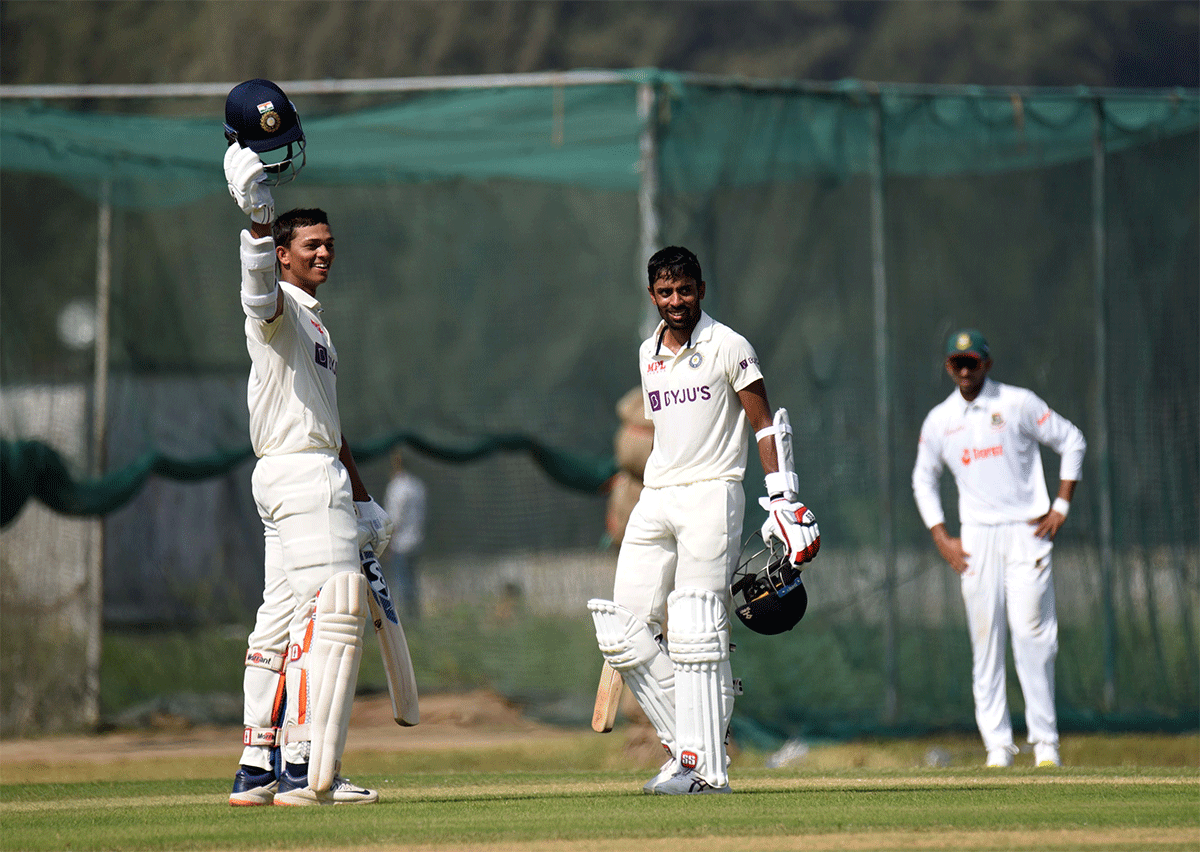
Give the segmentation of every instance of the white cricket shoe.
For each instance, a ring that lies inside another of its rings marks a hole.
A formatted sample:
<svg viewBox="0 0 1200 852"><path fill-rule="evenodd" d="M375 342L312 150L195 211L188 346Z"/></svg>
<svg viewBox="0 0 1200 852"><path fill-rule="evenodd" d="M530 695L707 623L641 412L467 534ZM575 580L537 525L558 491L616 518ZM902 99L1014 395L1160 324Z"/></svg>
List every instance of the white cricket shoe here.
<svg viewBox="0 0 1200 852"><path fill-rule="evenodd" d="M1014 752L1017 750L1012 746L989 750L987 756L986 767L1012 767L1014 764Z"/></svg>
<svg viewBox="0 0 1200 852"><path fill-rule="evenodd" d="M692 769L681 769L670 778L658 784L654 790L654 794L665 795L714 794L731 793L731 788L727 785L718 787L710 784Z"/></svg>
<svg viewBox="0 0 1200 852"><path fill-rule="evenodd" d="M1036 743L1034 746L1034 762L1036 767L1061 767L1062 763L1057 745L1046 743Z"/></svg>
<svg viewBox="0 0 1200 852"><path fill-rule="evenodd" d="M264 770L258 767L244 765L239 767L229 799L232 806L264 806L272 804L278 783L272 770Z"/></svg>
<svg viewBox="0 0 1200 852"><path fill-rule="evenodd" d="M308 785L307 774L295 775L286 770L280 779L278 789L274 796L273 805L296 806L353 804L369 804L378 802L378 792L357 786L339 775L334 776L333 782L328 790L319 792L311 789Z"/></svg>
<svg viewBox="0 0 1200 852"><path fill-rule="evenodd" d="M643 786L643 792L647 794L654 794L657 790L658 785L668 780L679 770L680 766L673 756L669 756L661 767L658 773Z"/></svg>

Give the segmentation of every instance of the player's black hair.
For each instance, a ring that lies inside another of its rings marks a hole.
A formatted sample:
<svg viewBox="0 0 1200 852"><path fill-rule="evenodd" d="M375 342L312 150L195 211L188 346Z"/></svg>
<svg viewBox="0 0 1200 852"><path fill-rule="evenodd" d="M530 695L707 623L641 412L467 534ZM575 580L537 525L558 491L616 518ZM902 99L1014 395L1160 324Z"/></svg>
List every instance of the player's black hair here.
<svg viewBox="0 0 1200 852"><path fill-rule="evenodd" d="M294 236L296 229L321 224L329 225L326 212L318 208L296 208L280 215L272 225L272 235L276 246L289 246Z"/></svg>
<svg viewBox="0 0 1200 852"><path fill-rule="evenodd" d="M648 282L651 287L661 278L672 280L692 279L698 286L703 280L701 266L696 256L686 248L678 246L670 246L659 250L650 259L647 266Z"/></svg>

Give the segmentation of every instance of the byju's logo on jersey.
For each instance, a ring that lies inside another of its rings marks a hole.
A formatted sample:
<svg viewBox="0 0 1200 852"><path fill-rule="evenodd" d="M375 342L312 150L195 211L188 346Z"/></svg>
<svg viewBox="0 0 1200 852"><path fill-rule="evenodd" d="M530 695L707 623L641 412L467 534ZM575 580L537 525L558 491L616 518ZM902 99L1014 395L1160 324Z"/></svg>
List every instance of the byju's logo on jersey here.
<svg viewBox="0 0 1200 852"><path fill-rule="evenodd" d="M336 359L331 359L327 348L321 342L315 342L315 363L319 366L326 368L336 375L336 368L337 364Z"/></svg>
<svg viewBox="0 0 1200 852"><path fill-rule="evenodd" d="M652 412L656 412L674 405L710 400L712 395L708 386L695 387L677 390L655 391L649 391L648 396Z"/></svg>

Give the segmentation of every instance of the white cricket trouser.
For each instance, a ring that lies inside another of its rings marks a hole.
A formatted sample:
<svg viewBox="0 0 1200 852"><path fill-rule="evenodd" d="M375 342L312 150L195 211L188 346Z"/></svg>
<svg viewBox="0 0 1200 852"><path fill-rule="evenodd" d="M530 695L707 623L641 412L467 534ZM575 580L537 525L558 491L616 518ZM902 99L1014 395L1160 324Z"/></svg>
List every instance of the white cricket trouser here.
<svg viewBox="0 0 1200 852"><path fill-rule="evenodd" d="M728 784L724 735L734 706L733 678L728 657L729 638L728 613L731 602L728 586L739 555L745 497L741 481L710 480L688 485L644 489L629 519L619 553L613 599L649 625L651 635L660 635L669 614L668 602L674 591L679 625L668 624L670 653L675 672L674 717L676 728L669 740L677 745L673 756L679 765L693 770L715 787ZM694 617L696 606L704 611L705 597L678 591L698 588L714 594L710 599L724 617ZM694 651L698 648L710 654L697 668Z"/></svg>
<svg viewBox="0 0 1200 852"><path fill-rule="evenodd" d="M745 498L741 481L708 480L688 485L643 489L628 521L619 553L613 595L614 602L627 608L650 626L653 635L660 634L665 620L668 596L675 589L692 587L710 590L729 606L729 583L739 554Z"/></svg>
<svg viewBox="0 0 1200 852"><path fill-rule="evenodd" d="M252 490L264 526L265 566L263 601L258 610L255 627L248 638L248 647L287 655L287 706L284 727L308 722L298 662L318 589L336 572L360 570L357 543L357 524L349 476L335 452L331 450L262 457L256 464L252 477ZM269 728L275 685L267 689L259 669L248 667L244 681L244 725ZM269 768L269 749L249 745L243 752L242 764ZM302 743L284 746L285 761L297 763L307 759Z"/></svg>
<svg viewBox="0 0 1200 852"><path fill-rule="evenodd" d="M1013 738L1006 683L1006 633L1011 629L1014 663L1025 701L1025 712L1029 743L1058 744L1054 683L1058 628L1051 564L1052 542L1034 535L1035 526L1022 522L996 525L962 525L961 540L970 565L960 578L973 651L973 690L977 724L988 751L1012 746Z"/></svg>

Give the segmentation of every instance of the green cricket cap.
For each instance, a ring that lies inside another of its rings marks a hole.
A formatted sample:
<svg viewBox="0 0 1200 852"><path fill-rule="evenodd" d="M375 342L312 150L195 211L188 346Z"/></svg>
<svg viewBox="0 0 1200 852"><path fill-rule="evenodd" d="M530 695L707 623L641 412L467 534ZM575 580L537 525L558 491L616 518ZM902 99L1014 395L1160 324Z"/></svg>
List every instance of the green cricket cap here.
<svg viewBox="0 0 1200 852"><path fill-rule="evenodd" d="M972 355L982 360L986 360L990 357L988 344L985 338L977 329L964 329L956 332L949 337L946 347L946 357L958 355Z"/></svg>

